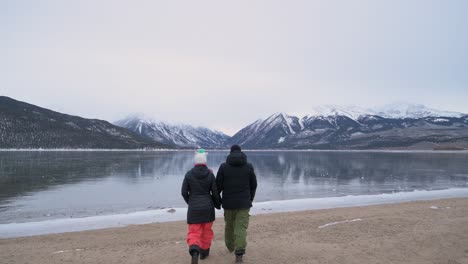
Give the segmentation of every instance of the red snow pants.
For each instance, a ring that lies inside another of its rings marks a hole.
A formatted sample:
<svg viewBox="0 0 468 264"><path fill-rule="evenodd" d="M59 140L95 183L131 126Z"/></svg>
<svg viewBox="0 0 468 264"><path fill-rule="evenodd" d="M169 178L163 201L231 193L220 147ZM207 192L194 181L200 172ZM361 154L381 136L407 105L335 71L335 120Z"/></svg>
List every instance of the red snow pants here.
<svg viewBox="0 0 468 264"><path fill-rule="evenodd" d="M196 245L200 247L200 249L205 250L210 248L211 247L211 243L214 236L214 234L212 228L213 222L206 222L208 223L194 224L189 224L188 228L187 241L188 246Z"/></svg>

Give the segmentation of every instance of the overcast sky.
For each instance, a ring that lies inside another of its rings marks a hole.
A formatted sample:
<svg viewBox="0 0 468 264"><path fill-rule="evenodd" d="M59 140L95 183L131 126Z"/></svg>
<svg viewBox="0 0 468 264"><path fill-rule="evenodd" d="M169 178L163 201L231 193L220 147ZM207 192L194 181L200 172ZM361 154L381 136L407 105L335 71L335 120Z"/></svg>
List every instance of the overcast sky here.
<svg viewBox="0 0 468 264"><path fill-rule="evenodd" d="M293 1L218 1L118 1L114 0L38 1L5 0L0 2L0 94L55 110L90 118L98 118L113 121L132 113L145 113L158 119L206 126L232 134L247 124L276 112L305 114L314 106L327 104L354 105L370 107L398 101L424 104L430 107L468 113L468 0L431 0Z"/></svg>

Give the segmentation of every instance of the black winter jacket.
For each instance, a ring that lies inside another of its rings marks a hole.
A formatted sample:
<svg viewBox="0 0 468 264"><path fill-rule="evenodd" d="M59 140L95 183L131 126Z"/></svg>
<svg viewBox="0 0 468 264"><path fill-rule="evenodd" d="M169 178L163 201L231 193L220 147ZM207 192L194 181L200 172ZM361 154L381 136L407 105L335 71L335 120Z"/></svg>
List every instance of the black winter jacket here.
<svg viewBox="0 0 468 264"><path fill-rule="evenodd" d="M215 207L220 209L221 203L213 172L203 165L197 165L186 173L182 186L181 192L184 199L188 205L187 220L187 224L193 224L211 222L215 220Z"/></svg>
<svg viewBox="0 0 468 264"><path fill-rule="evenodd" d="M221 164L216 177L216 181L219 192L222 193L222 205L224 209L232 210L241 209L247 209L252 207L252 201L254 200L257 184L256 176L252 164L248 163L246 155L241 151L234 151L229 154L225 163Z"/></svg>

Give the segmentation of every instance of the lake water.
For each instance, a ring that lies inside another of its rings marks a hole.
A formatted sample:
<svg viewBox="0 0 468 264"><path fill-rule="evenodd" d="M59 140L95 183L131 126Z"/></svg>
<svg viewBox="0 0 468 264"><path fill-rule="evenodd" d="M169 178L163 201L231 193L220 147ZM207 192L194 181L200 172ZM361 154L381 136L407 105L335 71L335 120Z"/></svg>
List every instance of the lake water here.
<svg viewBox="0 0 468 264"><path fill-rule="evenodd" d="M185 204L180 194L180 188L185 172L193 166L193 151L0 151L0 224L16 222L29 222L60 218L71 218L132 212L169 207L184 207ZM256 198L256 202L305 198L332 197L402 192L417 190L439 190L453 188L468 188L468 152L396 152L324 151L247 151L248 158L255 168L259 185ZM208 157L208 165L216 173L219 164L224 161L228 151L210 151Z"/></svg>

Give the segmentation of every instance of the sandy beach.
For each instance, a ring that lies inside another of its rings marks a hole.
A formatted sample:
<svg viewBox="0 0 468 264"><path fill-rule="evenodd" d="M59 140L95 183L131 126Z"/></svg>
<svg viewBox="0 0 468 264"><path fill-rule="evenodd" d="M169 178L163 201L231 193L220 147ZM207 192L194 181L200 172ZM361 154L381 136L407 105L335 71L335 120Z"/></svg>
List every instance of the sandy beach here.
<svg viewBox="0 0 468 264"><path fill-rule="evenodd" d="M281 213L252 216L249 230L249 242L245 263L265 264L270 263L436 263L458 264L468 263L468 198L460 198L395 204L321 210L290 213ZM160 223L71 233L67 233L0 240L0 263L32 263L36 264L59 263L190 263L185 242L186 223L180 222ZM215 239L213 243L211 256L199 263L234 263L234 256L228 253L224 246L223 219L219 218L215 223Z"/></svg>

